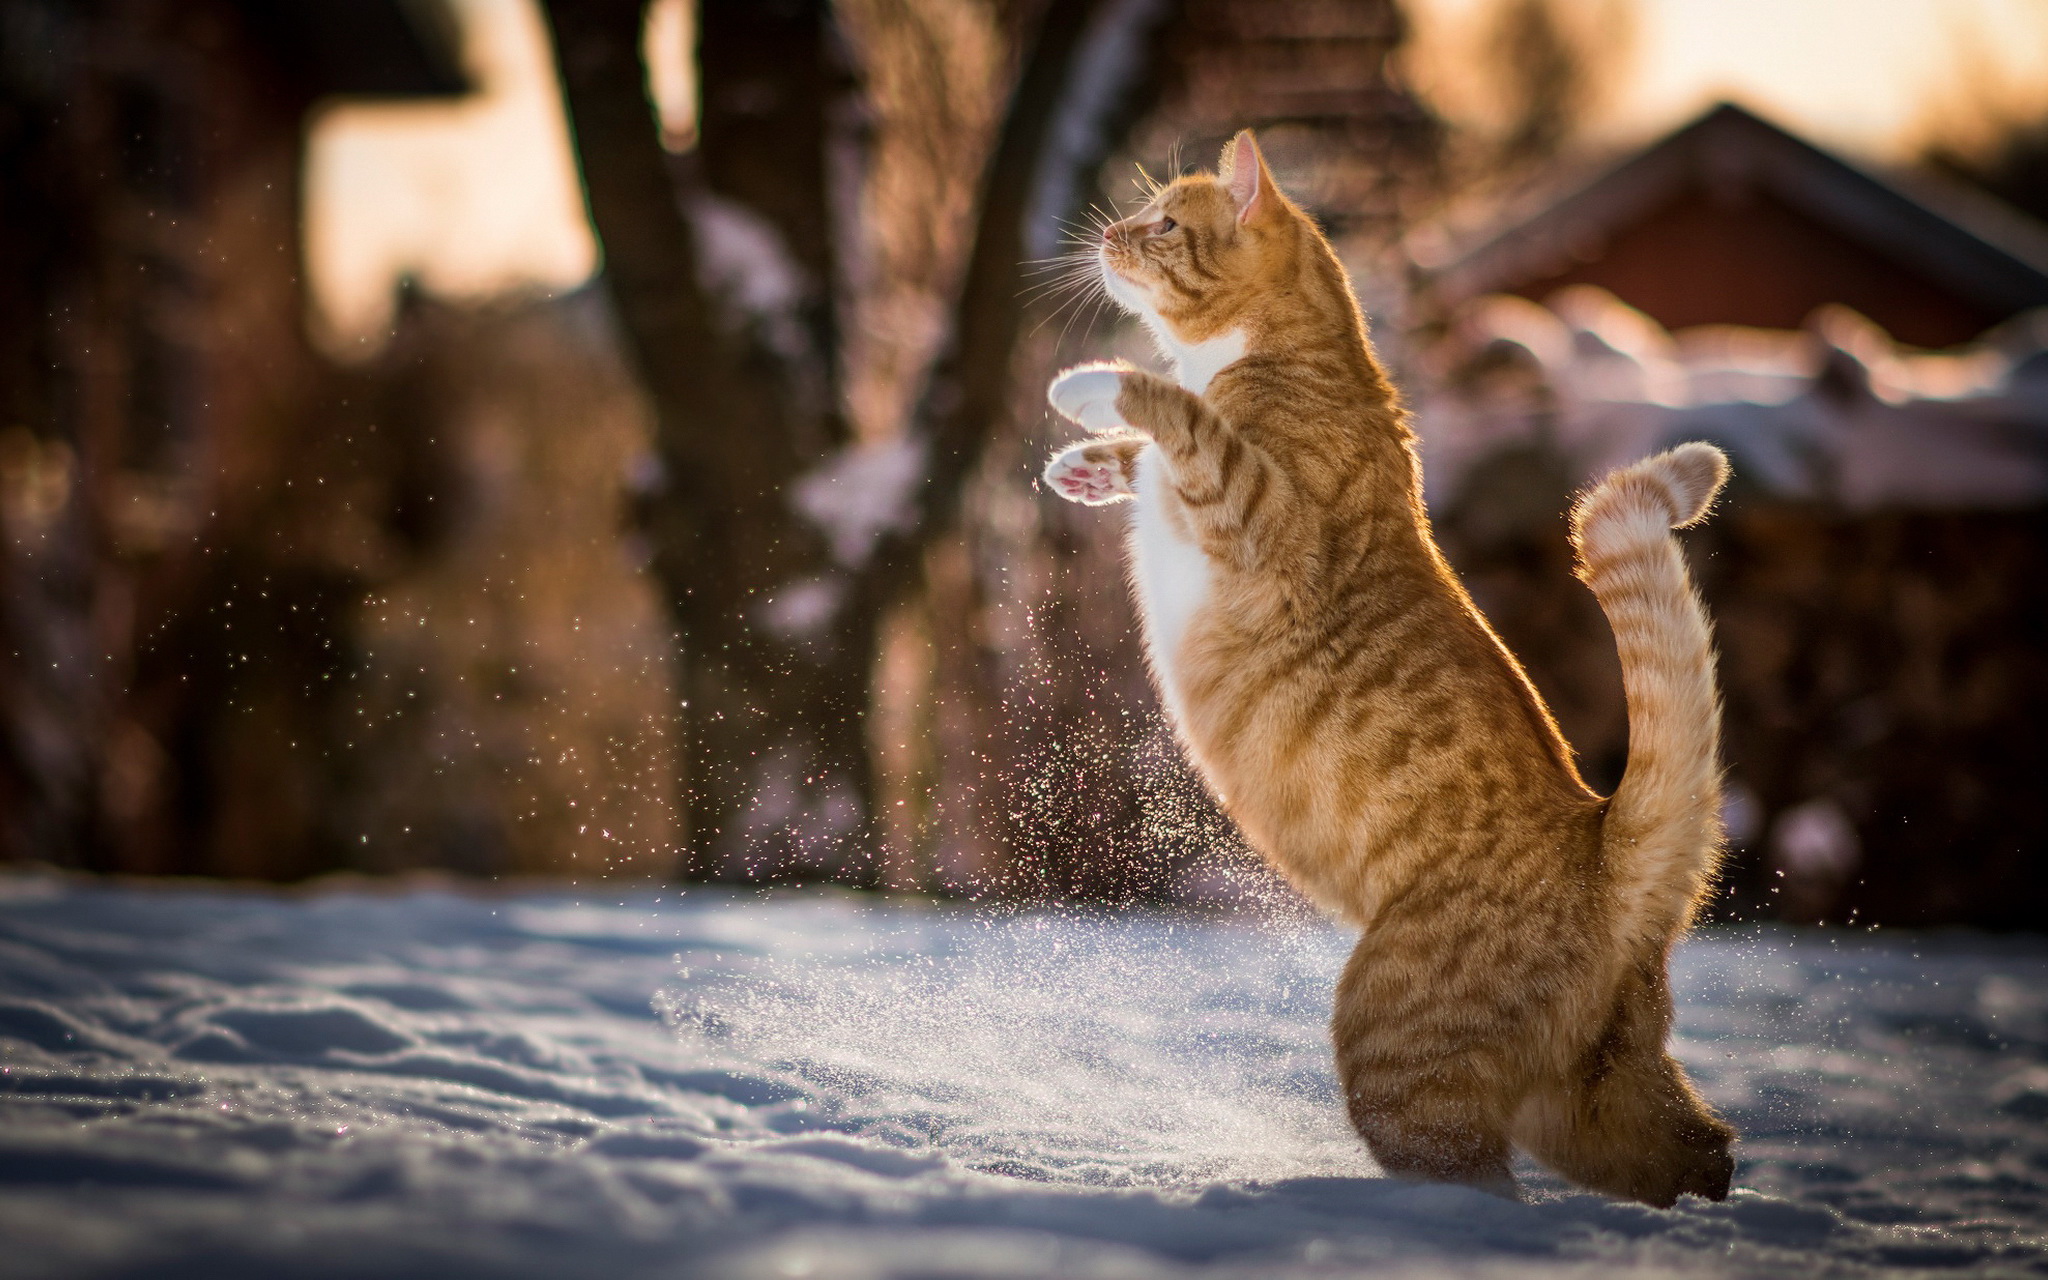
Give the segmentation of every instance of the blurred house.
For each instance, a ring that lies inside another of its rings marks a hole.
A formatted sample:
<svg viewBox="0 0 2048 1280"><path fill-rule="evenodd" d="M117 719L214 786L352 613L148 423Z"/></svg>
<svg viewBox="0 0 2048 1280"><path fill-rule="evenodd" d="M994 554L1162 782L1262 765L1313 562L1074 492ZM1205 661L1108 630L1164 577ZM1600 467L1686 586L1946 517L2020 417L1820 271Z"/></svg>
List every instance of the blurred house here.
<svg viewBox="0 0 2048 1280"><path fill-rule="evenodd" d="M1711 323L1791 330L1822 305L1843 305L1861 313L1902 343L1932 348L1958 345L2026 309L2048 305L2048 229L1987 196L1922 177L1913 190L1879 179L1732 104L1723 104L1569 194L1545 202L1430 274L1430 298L1449 311L1485 295L1503 293L1539 300L1576 283L1599 286L1673 331Z"/></svg>
<svg viewBox="0 0 2048 1280"><path fill-rule="evenodd" d="M323 416L346 392L306 342L299 256L299 170L307 111L329 96L436 97L466 90L451 29L437 3L325 0L282 7L214 0L67 5L8 0L0 6L0 521L0 852L136 870L256 871L300 860L321 794L314 720L351 568L314 548L347 505L317 481L339 444Z"/></svg>
<svg viewBox="0 0 2048 1280"><path fill-rule="evenodd" d="M461 325L419 317L380 367L339 369L309 344L301 257L301 166L309 112L332 97L414 99L468 92L453 16L436 0L312 0L281 6L226 0L111 0L91 6L0 0L0 770L0 858L33 858L108 870L293 878L336 868L458 862L476 869L538 869L537 843L428 815L397 784L458 774L489 753L518 757L504 773L523 793L494 803L505 825L555 804L549 772L592 773L605 740L659 762L606 706L534 712L532 688L565 661L541 602L524 549L495 547L491 570L537 603L493 610L467 598L465 514L481 511L479 469L512 486L532 434L561 428L560 405L525 386L552 367L600 402L591 463L610 466L596 492L617 492L636 421L616 385L541 321L500 322L490 341L528 349L520 367L477 391ZM616 514L579 508L576 493L494 519L616 535ZM490 654L496 683L462 690L474 712L433 691ZM408 766L381 756L408 715L425 723ZM541 747L479 732L490 716L519 716ZM477 809L480 791L445 782L441 807ZM518 436L500 458L475 459L481 432ZM610 627L596 626L597 651L618 659ZM649 829L666 818L643 815L604 827ZM588 565L571 565L571 579L602 582Z"/></svg>
<svg viewBox="0 0 2048 1280"><path fill-rule="evenodd" d="M1726 106L1441 267L1424 287L1440 321L1427 354L1431 390L1417 404L1433 508L1454 561L1557 708L1595 779L1611 786L1625 753L1625 716L1611 643L1591 598L1570 582L1562 516L1573 491L1613 466L1684 439L1709 439L1729 451L1737 474L1726 509L1687 541L1717 623L1727 701L1734 907L1797 917L2038 927L2048 920L2048 807L2035 798L2048 747L2037 726L2048 704L2048 358L2048 232L1982 199L1937 208Z"/></svg>

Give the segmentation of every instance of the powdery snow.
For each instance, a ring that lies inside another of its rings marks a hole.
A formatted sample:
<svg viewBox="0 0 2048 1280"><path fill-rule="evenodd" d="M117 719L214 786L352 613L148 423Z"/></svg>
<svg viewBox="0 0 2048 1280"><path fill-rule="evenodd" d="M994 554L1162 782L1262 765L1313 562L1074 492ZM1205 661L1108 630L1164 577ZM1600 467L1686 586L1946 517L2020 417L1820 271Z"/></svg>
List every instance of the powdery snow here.
<svg viewBox="0 0 2048 1280"><path fill-rule="evenodd" d="M2016 1275L2048 1272L2048 950L2040 942L1745 929L1702 933L1677 958L1682 1056L1745 1133L1735 1196L1662 1212L1574 1193L1530 1170L1531 1204L1381 1179L1342 1121L1321 1026L1347 937L1306 917L990 914L824 893L469 898L435 892L287 897L0 877L0 1274L23 1277L1110 1277L1902 1275L1940 1269Z"/></svg>

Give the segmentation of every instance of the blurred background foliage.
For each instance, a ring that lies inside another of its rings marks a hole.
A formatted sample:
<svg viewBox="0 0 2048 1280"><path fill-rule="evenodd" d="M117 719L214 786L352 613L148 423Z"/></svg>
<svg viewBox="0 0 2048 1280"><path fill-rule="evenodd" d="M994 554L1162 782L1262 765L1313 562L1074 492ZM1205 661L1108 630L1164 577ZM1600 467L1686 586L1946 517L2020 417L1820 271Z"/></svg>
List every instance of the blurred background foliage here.
<svg viewBox="0 0 2048 1280"><path fill-rule="evenodd" d="M1147 683L1122 576L1119 522L1039 492L1038 462L1066 434L1041 408L1045 378L1078 357L1151 354L1122 319L1041 285L1044 265L1153 175L1203 165L1244 124L1338 243L1416 411L1439 537L1606 787L1626 753L1619 673L1598 607L1570 577L1562 513L1603 468L1679 438L1713 438L1736 457L1737 491L1689 548L1718 621L1729 710L1729 915L2039 928L2048 899L2043 585L2048 443L2048 7L1816 3L1793 17L1675 0L310 0L289 12L237 0L0 1L0 856L110 872L300 879L344 871L835 882L955 896L1226 904L1274 892L1177 756Z"/></svg>

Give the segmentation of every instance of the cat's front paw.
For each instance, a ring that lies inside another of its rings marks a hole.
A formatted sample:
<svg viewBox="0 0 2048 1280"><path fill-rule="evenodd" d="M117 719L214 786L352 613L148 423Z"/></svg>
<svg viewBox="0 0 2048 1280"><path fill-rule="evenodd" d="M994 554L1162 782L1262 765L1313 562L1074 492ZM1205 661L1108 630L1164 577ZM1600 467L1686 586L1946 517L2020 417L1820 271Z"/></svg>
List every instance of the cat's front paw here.
<svg viewBox="0 0 2048 1280"><path fill-rule="evenodd" d="M1116 366L1098 364L1081 366L1066 371L1055 378L1048 390L1048 398L1053 408L1063 416L1091 431L1101 432L1129 426L1116 406L1127 370Z"/></svg>
<svg viewBox="0 0 2048 1280"><path fill-rule="evenodd" d="M1118 446L1084 442L1055 455L1044 471L1044 479L1052 490L1068 500L1085 505L1104 505L1132 496L1134 492L1128 460Z"/></svg>

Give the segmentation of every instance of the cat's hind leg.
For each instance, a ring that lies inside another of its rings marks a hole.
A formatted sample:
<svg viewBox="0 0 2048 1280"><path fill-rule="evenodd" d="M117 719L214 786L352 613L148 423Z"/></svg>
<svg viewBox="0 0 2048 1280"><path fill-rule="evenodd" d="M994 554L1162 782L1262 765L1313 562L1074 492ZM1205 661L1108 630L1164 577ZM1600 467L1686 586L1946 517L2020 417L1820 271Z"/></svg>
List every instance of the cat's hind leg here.
<svg viewBox="0 0 2048 1280"><path fill-rule="evenodd" d="M1664 1045L1672 1013L1667 984L1660 966L1653 972L1632 974L1622 985L1611 1023L1566 1079L1541 1085L1530 1094L1513 1128L1517 1143L1552 1170L1589 1189L1666 1208L1687 1192L1717 1201L1726 1197L1734 1168L1730 1147L1735 1131L1699 1097Z"/></svg>
<svg viewBox="0 0 2048 1280"><path fill-rule="evenodd" d="M1091 438L1056 454L1043 473L1046 484L1056 493L1068 500L1086 505L1103 505L1134 496L1139 455L1150 442L1146 438L1134 434Z"/></svg>
<svg viewBox="0 0 2048 1280"><path fill-rule="evenodd" d="M1439 1064L1433 1072L1413 1071L1414 1064L1372 1063L1353 1056L1341 1071L1349 1116L1377 1163L1389 1176L1405 1180L1457 1183L1510 1199L1522 1198L1510 1170L1507 1110L1472 1094L1473 1077L1458 1064Z"/></svg>
<svg viewBox="0 0 2048 1280"><path fill-rule="evenodd" d="M1475 1025L1458 1007L1415 981L1408 967L1374 952L1370 935L1358 946L1338 985L1332 1024L1337 1070L1351 1121L1384 1171L1395 1178L1463 1184L1510 1198L1520 1198L1510 1170L1510 1126L1526 1087L1525 1065L1513 1047Z"/></svg>

